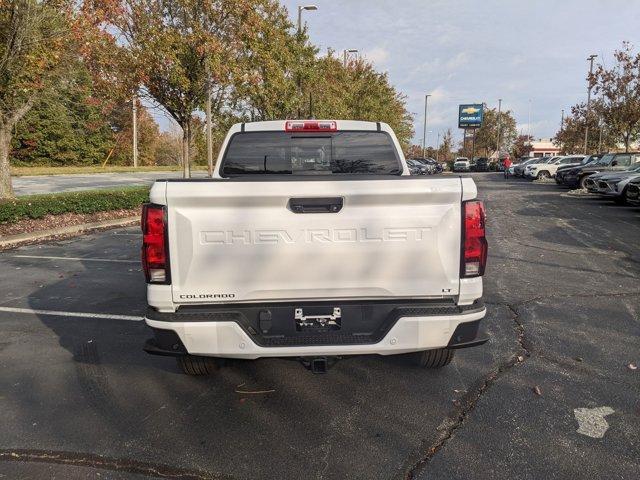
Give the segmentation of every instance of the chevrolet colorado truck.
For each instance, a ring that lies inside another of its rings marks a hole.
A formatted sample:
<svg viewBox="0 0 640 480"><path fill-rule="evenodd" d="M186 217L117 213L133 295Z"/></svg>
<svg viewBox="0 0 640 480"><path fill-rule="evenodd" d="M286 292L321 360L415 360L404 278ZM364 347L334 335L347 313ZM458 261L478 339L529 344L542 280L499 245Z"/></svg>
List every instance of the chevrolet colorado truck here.
<svg viewBox="0 0 640 480"><path fill-rule="evenodd" d="M443 367L451 361L455 349L486 343L477 331L486 311L482 301L482 282L487 256L484 208L472 179L455 176L411 177L398 141L388 124L372 122L331 120L290 120L234 124L222 145L213 178L157 180L142 213L142 260L147 282L148 309L144 320L154 333L144 346L147 353L175 356L186 374L210 374L224 358L296 357L315 373L325 372L336 358L361 354L406 355L421 367Z"/></svg>

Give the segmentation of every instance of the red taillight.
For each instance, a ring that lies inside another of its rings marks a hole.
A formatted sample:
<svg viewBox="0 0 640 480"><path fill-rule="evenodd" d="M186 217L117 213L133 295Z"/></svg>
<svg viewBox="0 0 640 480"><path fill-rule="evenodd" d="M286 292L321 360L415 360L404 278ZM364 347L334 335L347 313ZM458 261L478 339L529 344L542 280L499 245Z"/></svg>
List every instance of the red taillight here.
<svg viewBox="0 0 640 480"><path fill-rule="evenodd" d="M337 125L335 121L317 121L286 121L285 126L285 132L324 132L337 131Z"/></svg>
<svg viewBox="0 0 640 480"><path fill-rule="evenodd" d="M155 283L166 284L170 283L170 275L168 257L166 236L167 232L166 228L165 207L161 205L149 204L144 204L142 208L142 219L141 224L143 236L142 255L142 263L147 283Z"/></svg>
<svg viewBox="0 0 640 480"><path fill-rule="evenodd" d="M488 246L485 234L485 210L482 202L474 200L463 202L462 241L461 277L470 277L481 276L484 274L487 258Z"/></svg>

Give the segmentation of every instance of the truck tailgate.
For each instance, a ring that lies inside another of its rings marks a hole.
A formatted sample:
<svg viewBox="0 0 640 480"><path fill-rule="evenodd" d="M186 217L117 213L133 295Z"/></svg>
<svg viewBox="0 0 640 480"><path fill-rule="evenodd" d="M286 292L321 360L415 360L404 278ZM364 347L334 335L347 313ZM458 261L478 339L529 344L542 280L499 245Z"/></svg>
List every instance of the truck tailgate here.
<svg viewBox="0 0 640 480"><path fill-rule="evenodd" d="M256 181L224 180L166 182L166 201L168 208L169 250L173 299L176 304L199 303L334 299L451 297L459 292L462 180L456 177L439 178L398 177L389 179ZM329 198L342 199L343 207L336 213L294 213L289 199Z"/></svg>

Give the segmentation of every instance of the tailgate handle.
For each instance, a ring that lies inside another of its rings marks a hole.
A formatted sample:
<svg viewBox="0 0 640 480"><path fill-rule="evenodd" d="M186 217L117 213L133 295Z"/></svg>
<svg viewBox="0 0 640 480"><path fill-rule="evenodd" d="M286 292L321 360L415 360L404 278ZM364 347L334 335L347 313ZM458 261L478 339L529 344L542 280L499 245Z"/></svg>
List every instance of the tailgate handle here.
<svg viewBox="0 0 640 480"><path fill-rule="evenodd" d="M295 213L337 213L343 208L343 197L326 197L324 198L289 198L289 209Z"/></svg>

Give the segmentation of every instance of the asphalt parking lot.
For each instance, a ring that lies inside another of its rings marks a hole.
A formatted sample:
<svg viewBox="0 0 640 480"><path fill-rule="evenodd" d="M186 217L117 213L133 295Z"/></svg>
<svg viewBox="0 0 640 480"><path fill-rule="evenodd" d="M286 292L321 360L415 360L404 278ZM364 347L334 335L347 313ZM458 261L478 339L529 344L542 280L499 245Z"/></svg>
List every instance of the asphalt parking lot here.
<svg viewBox="0 0 640 480"><path fill-rule="evenodd" d="M146 355L141 348L149 333L138 318L145 311L145 286L138 262L139 238L137 228L111 230L39 246L28 246L0 253L0 409L4 414L0 438L0 478L99 478L357 479L565 479L586 478L637 479L640 471L640 372L627 366L640 363L640 210L590 198L568 198L554 185L533 184L490 173L473 175L488 209L490 256L485 285L488 313L484 326L492 341L482 347L459 351L451 366L439 371L423 371L396 358L358 357L340 361L325 375L312 375L295 361L273 359L230 363L215 376L197 379L180 374L173 359Z"/></svg>
<svg viewBox="0 0 640 480"><path fill-rule="evenodd" d="M150 185L158 178L182 178L182 172L172 171L160 171L156 172L95 173L87 174L49 175L25 176L12 177L13 187L16 195L20 196L25 195L53 193L68 191L75 191L91 189L100 189L115 188L125 186ZM206 176L206 172L193 170L192 177L201 177Z"/></svg>

